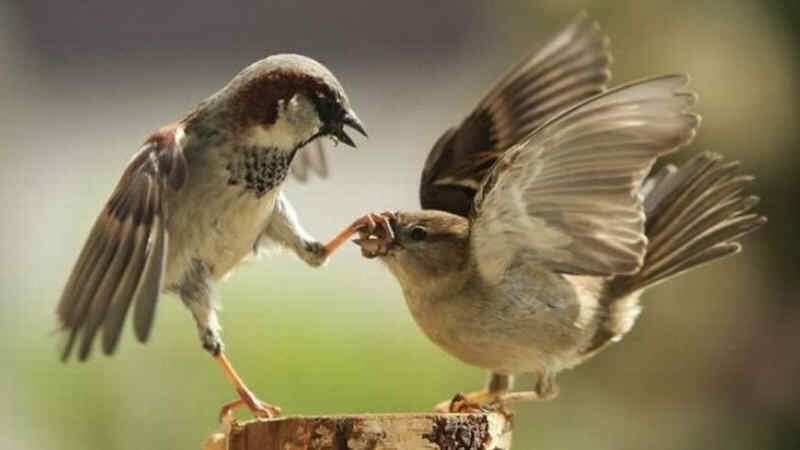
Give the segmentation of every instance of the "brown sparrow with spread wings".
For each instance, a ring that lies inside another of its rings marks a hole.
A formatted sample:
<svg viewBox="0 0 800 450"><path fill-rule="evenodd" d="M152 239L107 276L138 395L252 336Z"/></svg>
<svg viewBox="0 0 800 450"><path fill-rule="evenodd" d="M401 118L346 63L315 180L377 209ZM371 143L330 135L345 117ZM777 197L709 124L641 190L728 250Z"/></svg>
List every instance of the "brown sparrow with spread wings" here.
<svg viewBox="0 0 800 450"><path fill-rule="evenodd" d="M460 125L447 131L436 144L425 162L420 189L422 211L369 214L355 222L363 256L380 259L398 280L414 320L434 343L464 362L489 370L490 379L486 389L457 397L436 407L441 410L462 410L515 400L549 399L556 395L555 375L590 358L630 330L640 311L639 297L645 289L689 269L741 250L735 240L765 223L765 217L749 212L758 199L743 192L753 178L736 174L737 163L724 163L720 156L703 152L679 168L669 165L648 180L644 180L656 160L691 141L700 119L689 111L696 97L684 91L688 77L675 75L651 78L606 91L603 85L609 77L607 41L583 15L504 77ZM513 375L530 374L536 379L533 391L513 392Z"/></svg>

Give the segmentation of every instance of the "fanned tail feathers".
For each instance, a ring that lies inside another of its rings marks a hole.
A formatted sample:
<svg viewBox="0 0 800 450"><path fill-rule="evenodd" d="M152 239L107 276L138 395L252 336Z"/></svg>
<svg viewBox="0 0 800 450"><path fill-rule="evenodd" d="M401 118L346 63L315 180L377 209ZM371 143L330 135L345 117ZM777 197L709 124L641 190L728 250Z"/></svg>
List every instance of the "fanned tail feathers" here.
<svg viewBox="0 0 800 450"><path fill-rule="evenodd" d="M758 198L745 192L754 177L737 173L738 161L724 162L722 156L711 152L705 152L696 156L679 168L671 165L667 166L643 185L641 193L644 198L648 244L642 268L635 274L615 277L610 284L617 298L659 283L690 269L740 251L741 245L735 240L766 223L766 217L750 211L759 202Z"/></svg>

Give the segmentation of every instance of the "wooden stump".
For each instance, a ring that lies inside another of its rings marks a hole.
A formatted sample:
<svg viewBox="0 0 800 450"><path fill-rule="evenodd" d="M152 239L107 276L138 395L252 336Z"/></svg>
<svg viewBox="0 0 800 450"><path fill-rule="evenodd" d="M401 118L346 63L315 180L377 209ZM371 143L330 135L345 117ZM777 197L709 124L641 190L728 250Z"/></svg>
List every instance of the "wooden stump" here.
<svg viewBox="0 0 800 450"><path fill-rule="evenodd" d="M387 414L365 415L309 416L296 416L266 420L253 420L241 423L234 421L228 424L225 429L208 439L205 444L206 450L359 450L430 449L453 450L509 450L511 446L511 420L500 413L451 414L432 414Z"/></svg>

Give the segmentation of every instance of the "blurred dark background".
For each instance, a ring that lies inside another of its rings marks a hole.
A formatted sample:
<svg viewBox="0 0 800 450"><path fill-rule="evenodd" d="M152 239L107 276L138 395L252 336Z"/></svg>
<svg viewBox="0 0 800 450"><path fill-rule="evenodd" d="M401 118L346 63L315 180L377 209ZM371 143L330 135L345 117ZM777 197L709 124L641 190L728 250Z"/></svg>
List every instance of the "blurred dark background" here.
<svg viewBox="0 0 800 450"><path fill-rule="evenodd" d="M0 169L3 203L0 322L0 397L8 399L0 416L0 447L20 450L37 448L86 449L195 448L215 426L218 405L233 398L226 381L197 342L193 320L176 298L164 296L150 344L141 347L126 332L119 353L113 358L96 357L87 364L59 364L53 311L65 279L96 214L143 137L218 89L246 64L276 52L300 52L326 63L345 86L371 137L356 150L332 148L333 178L287 188L308 229L322 240L365 210L415 208L418 174L426 153L441 131L462 117L506 68L584 8L612 38L614 84L653 74L678 71L691 73L704 123L695 144L673 158L679 161L707 148L738 160L759 178L755 186L770 224L746 240L744 253L659 286L645 297L645 312L625 341L560 379L562 394L556 401L518 407L514 449L800 449L800 290L797 209L800 130L800 5L782 1L534 1L274 2L158 1L112 2L93 0L79 2L33 1L0 3ZM395 281L378 264L361 260L354 248L346 248L325 268L315 272L287 255L275 255L239 270L222 286L224 335L230 355L247 381L263 399L282 405L286 414L305 413L421 411L461 390L475 390L486 375L453 359L426 340L411 321Z"/></svg>

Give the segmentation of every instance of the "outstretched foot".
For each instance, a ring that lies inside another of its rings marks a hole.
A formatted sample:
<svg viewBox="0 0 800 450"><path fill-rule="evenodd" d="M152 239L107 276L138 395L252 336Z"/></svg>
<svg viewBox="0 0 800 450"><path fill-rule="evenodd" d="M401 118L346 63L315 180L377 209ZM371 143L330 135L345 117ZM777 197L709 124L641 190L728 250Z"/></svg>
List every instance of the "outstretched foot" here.
<svg viewBox="0 0 800 450"><path fill-rule="evenodd" d="M273 418L279 416L281 412L280 407L263 402L257 398L248 390L237 390L240 396L240 399L224 404L221 409L219 417L220 422L229 414L231 414L233 410L243 406L247 406L253 415L260 418Z"/></svg>
<svg viewBox="0 0 800 450"><path fill-rule="evenodd" d="M386 211L382 213L369 213L357 219L347 227L341 231L323 246L324 254L327 257L346 241L354 234L359 233L362 239L377 233L382 237L389 240L394 240L394 233L390 222L395 219L395 212Z"/></svg>

